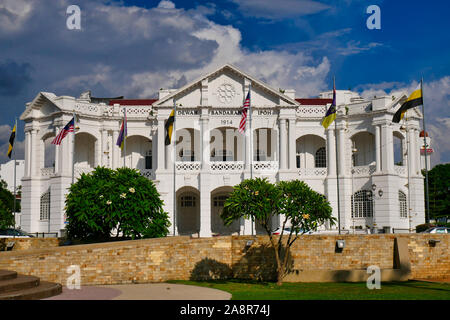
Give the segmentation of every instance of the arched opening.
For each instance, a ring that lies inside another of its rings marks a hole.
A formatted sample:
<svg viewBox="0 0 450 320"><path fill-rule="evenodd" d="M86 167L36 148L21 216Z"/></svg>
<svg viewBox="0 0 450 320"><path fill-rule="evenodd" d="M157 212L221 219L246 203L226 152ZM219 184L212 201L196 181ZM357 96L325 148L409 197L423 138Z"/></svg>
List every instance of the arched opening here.
<svg viewBox="0 0 450 320"><path fill-rule="evenodd" d="M326 167L326 154L325 139L319 136L313 135L306 135L301 137L296 140L296 156L297 168L313 168L318 167L322 168Z"/></svg>
<svg viewBox="0 0 450 320"><path fill-rule="evenodd" d="M407 218L408 214L407 199L406 194L400 190L399 190L398 194L399 202L399 207L400 217L403 218Z"/></svg>
<svg viewBox="0 0 450 320"><path fill-rule="evenodd" d="M152 169L152 141L148 138L141 136L128 136L126 143L126 163L127 167L131 168L135 168L141 170L148 170Z"/></svg>
<svg viewBox="0 0 450 320"><path fill-rule="evenodd" d="M240 134L236 128L226 127L219 127L211 130L210 135L210 161L220 162L229 161L244 161L244 152L243 148L244 144L244 135Z"/></svg>
<svg viewBox="0 0 450 320"><path fill-rule="evenodd" d="M222 235L230 235L240 231L240 220L234 221L230 226L225 226L224 222L220 216L223 210L225 201L229 196L232 191L232 187L222 187L215 190L211 193L211 230L213 234Z"/></svg>
<svg viewBox="0 0 450 320"><path fill-rule="evenodd" d="M185 128L177 130L176 135L176 157L177 157L176 161L191 162L197 161L201 161L201 141L200 132L192 128Z"/></svg>
<svg viewBox="0 0 450 320"><path fill-rule="evenodd" d="M368 132L361 132L352 136L351 140L352 144L353 164L355 166L367 166L375 161L375 139L374 135Z"/></svg>
<svg viewBox="0 0 450 320"><path fill-rule="evenodd" d="M177 207L176 222L179 235L189 235L197 233L200 231L200 194L198 190L194 188L190 187L185 187L178 190L177 195Z"/></svg>
<svg viewBox="0 0 450 320"><path fill-rule="evenodd" d="M394 154L394 164L398 166L404 166L405 164L406 157L405 157L407 152L406 145L404 137L401 133L397 132L393 132L393 136Z"/></svg>
<svg viewBox="0 0 450 320"><path fill-rule="evenodd" d="M95 161L96 143L97 138L88 133L83 132L75 134L75 151L74 155L75 159L75 166L79 168L88 169L93 169L96 165Z"/></svg>

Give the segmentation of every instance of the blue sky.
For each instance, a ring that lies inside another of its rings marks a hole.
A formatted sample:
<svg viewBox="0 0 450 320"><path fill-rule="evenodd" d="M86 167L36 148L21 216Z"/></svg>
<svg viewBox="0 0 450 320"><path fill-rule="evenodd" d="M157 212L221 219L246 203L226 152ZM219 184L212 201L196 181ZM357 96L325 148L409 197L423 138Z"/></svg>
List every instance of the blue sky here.
<svg viewBox="0 0 450 320"><path fill-rule="evenodd" d="M446 137L450 127L450 21L447 17L450 7L449 1L434 1L294 0L142 1L64 0L0 0L0 149L5 151L0 154L0 164L6 161L7 142L13 122L39 91L49 91L59 95L70 95L78 97L81 92L90 89L94 96L113 96L124 95L128 98L146 98L154 96L159 88L177 87L229 61L275 87L296 89L297 97L313 97L331 87L331 78L335 75L338 89L352 89L366 97L411 91L423 75L426 84L424 90L428 126L435 151L432 158L432 164L450 162L450 142ZM66 8L72 4L80 5L82 31L66 29ZM369 30L366 26L367 15L366 10L369 5L378 5L381 10L381 30ZM19 123L17 142L17 156L23 155L23 123Z"/></svg>

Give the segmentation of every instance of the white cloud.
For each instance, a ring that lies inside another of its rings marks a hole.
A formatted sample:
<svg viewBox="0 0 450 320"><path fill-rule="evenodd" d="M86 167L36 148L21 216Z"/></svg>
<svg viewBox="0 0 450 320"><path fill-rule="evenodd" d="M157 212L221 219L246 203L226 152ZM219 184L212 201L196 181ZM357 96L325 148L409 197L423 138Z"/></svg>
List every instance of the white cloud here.
<svg viewBox="0 0 450 320"><path fill-rule="evenodd" d="M25 0L3 0L0 4L0 28L8 32L16 31L20 29L25 21L29 18L33 8L32 2Z"/></svg>
<svg viewBox="0 0 450 320"><path fill-rule="evenodd" d="M173 9L175 8L175 4L173 2L164 0L162 1L158 4L157 8L169 9Z"/></svg>

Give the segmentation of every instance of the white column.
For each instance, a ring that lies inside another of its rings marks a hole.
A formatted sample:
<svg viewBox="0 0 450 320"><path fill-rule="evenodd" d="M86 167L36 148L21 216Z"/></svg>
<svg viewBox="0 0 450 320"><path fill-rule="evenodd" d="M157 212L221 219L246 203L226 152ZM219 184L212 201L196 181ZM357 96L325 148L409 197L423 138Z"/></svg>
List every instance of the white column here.
<svg viewBox="0 0 450 320"><path fill-rule="evenodd" d="M116 145L117 139L118 139L119 131L117 130L113 130L112 141L111 145L112 159L112 163L111 168L114 169L118 168L119 166L118 161L119 163L120 154L121 150L119 146Z"/></svg>
<svg viewBox="0 0 450 320"><path fill-rule="evenodd" d="M380 173L381 171L381 143L380 127L379 125L375 125L375 145L376 163L376 173Z"/></svg>
<svg viewBox="0 0 450 320"><path fill-rule="evenodd" d="M287 141L287 138L286 119L280 119L280 147L280 169L282 170L287 168Z"/></svg>
<svg viewBox="0 0 450 320"><path fill-rule="evenodd" d="M336 155L335 140L334 129L328 129L327 132L327 164L328 176L336 176L336 163L335 165L336 159Z"/></svg>
<svg viewBox="0 0 450 320"><path fill-rule="evenodd" d="M31 136L30 131L26 131L25 134L25 176L28 177L30 176L31 158Z"/></svg>
<svg viewBox="0 0 450 320"><path fill-rule="evenodd" d="M338 149L339 165L339 175L344 177L345 173L345 138L344 140L345 136L344 128L339 128L338 131L338 145L339 151Z"/></svg>
<svg viewBox="0 0 450 320"><path fill-rule="evenodd" d="M59 157L60 152L60 148L59 146L55 146L55 174L59 174L60 172L60 155ZM61 128L62 127L57 126L55 129L56 131L56 135L60 132Z"/></svg>
<svg viewBox="0 0 450 320"><path fill-rule="evenodd" d="M31 131L30 148L30 176L33 177L37 174L36 170L37 160L37 148L36 137L37 131L36 129L32 129Z"/></svg>
<svg viewBox="0 0 450 320"><path fill-rule="evenodd" d="M210 154L210 136L209 123L209 119L207 118L202 118L201 120L200 118L201 128L201 148L202 156L201 154L202 168L204 170L209 170ZM194 147L197 142L194 137Z"/></svg>
<svg viewBox="0 0 450 320"><path fill-rule="evenodd" d="M158 119L157 140L157 150L158 148L157 155L157 169L160 170L164 170L165 168L165 143L164 138L165 140L165 134L164 119Z"/></svg>
<svg viewBox="0 0 450 320"><path fill-rule="evenodd" d="M411 128L410 128L407 133L408 134L409 134L408 159L408 164L411 176L415 176L416 174L416 153L415 134L415 130Z"/></svg>
<svg viewBox="0 0 450 320"><path fill-rule="evenodd" d="M108 154L104 153L107 151L107 146L108 132L106 129L102 129L101 142L101 162L102 166L107 167L108 165Z"/></svg>
<svg viewBox="0 0 450 320"><path fill-rule="evenodd" d="M288 140L289 146L289 169L291 170L295 170L296 168L296 146L295 131L296 123L295 119L289 119L289 136Z"/></svg>
<svg viewBox="0 0 450 320"><path fill-rule="evenodd" d="M250 143L250 138L253 133L251 132L250 131L249 121L249 117L247 117L247 120L245 134L245 145L245 169L249 171L250 171L250 165L252 162L251 157L253 156Z"/></svg>
<svg viewBox="0 0 450 320"><path fill-rule="evenodd" d="M392 128L388 125L386 124L381 127L382 133L382 169L383 173L388 174L392 174L394 171L394 164L393 145L393 141Z"/></svg>

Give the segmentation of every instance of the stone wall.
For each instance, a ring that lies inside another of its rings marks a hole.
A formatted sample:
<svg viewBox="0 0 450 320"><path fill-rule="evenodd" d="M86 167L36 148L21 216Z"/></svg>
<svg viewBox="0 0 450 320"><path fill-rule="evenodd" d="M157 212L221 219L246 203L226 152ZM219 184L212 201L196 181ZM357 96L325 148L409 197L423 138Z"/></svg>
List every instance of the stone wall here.
<svg viewBox="0 0 450 320"><path fill-rule="evenodd" d="M10 269L20 273L38 276L43 280L65 284L68 276L66 269L71 265L79 265L81 269L81 285L159 282L174 279L213 279L233 277L259 279L274 279L275 266L273 249L267 236L240 236L191 239L187 237L175 237L68 246L18 251L0 252L0 269ZM292 263L294 271L315 270L346 270L365 269L371 265L376 265L383 269L391 269L395 266L394 241L396 237L407 238L411 268L411 278L430 279L448 278L450 274L450 259L449 255L450 235L438 235L422 234L400 235L385 234L387 235L355 235L303 236L296 241L292 249ZM340 253L336 248L336 239L345 239L345 247ZM440 240L434 247L429 244L429 239Z"/></svg>
<svg viewBox="0 0 450 320"><path fill-rule="evenodd" d="M8 243L14 242L14 246L12 247L12 251L37 249L53 247L59 247L59 238L0 238L0 251L5 251Z"/></svg>

